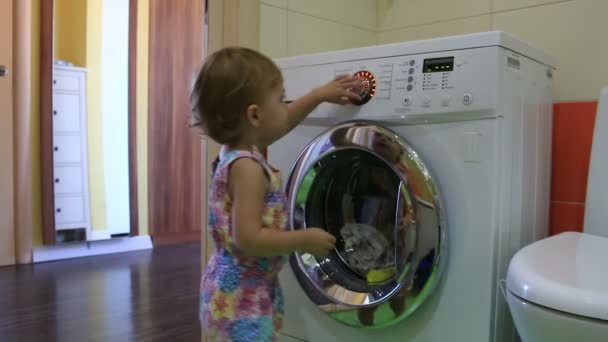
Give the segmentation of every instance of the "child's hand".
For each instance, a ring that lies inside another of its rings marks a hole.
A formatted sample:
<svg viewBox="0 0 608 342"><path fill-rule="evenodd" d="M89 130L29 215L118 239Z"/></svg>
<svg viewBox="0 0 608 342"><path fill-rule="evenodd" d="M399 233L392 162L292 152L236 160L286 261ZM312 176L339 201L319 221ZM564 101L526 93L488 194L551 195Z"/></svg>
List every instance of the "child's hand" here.
<svg viewBox="0 0 608 342"><path fill-rule="evenodd" d="M315 91L322 102L327 102L344 105L361 101L359 94L363 88L361 80L357 77L345 75L338 76L332 81L323 86L316 89Z"/></svg>
<svg viewBox="0 0 608 342"><path fill-rule="evenodd" d="M317 228L308 228L303 231L304 232L301 250L314 256L319 257L323 257L327 255L331 249L335 247L336 240L334 236L321 229Z"/></svg>

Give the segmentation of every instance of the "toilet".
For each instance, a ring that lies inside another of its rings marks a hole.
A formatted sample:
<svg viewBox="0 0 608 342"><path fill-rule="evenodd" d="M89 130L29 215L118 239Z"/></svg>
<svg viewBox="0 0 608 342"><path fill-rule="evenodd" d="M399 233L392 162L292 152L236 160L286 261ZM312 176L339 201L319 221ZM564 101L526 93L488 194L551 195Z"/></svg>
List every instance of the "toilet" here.
<svg viewBox="0 0 608 342"><path fill-rule="evenodd" d="M506 297L515 326L523 342L583 342L608 341L608 88L604 88L600 97L594 133L585 209L584 233L568 232L538 241L518 251L511 260L507 274L506 285Z"/></svg>

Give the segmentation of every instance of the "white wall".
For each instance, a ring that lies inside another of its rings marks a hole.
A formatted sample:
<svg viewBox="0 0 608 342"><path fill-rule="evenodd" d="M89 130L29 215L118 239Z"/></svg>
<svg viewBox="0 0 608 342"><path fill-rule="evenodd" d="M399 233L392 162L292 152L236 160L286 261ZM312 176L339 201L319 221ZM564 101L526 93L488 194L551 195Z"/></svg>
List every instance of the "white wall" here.
<svg viewBox="0 0 608 342"><path fill-rule="evenodd" d="M555 87L555 97L558 102L569 101L596 100L601 87L608 85L608 29L608 0L261 0L260 50L273 58L356 47L494 30L502 30L546 51L558 59Z"/></svg>
<svg viewBox="0 0 608 342"><path fill-rule="evenodd" d="M377 0L378 5L377 22L378 44L492 30L503 30L531 44L544 50L558 59L558 67L555 84L555 97L557 101L597 100L601 86L608 85L608 37L608 21L606 17L608 13L608 0L463 0Z"/></svg>
<svg viewBox="0 0 608 342"><path fill-rule="evenodd" d="M376 24L377 17L376 12L377 5L375 0L262 0L260 14L260 51L274 58L372 45L377 43Z"/></svg>
<svg viewBox="0 0 608 342"><path fill-rule="evenodd" d="M102 109L103 151L106 206L106 228L111 234L128 233L130 229L129 195L128 130L128 65L129 1L119 0L103 0L102 9L102 88L101 103Z"/></svg>

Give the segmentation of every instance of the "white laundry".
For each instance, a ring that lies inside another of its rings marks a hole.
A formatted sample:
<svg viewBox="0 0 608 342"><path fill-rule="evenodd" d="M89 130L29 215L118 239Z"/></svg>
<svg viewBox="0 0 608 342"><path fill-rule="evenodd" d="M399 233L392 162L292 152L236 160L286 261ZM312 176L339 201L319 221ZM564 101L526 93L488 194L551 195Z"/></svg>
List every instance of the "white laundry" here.
<svg viewBox="0 0 608 342"><path fill-rule="evenodd" d="M394 252L392 245L382 233L373 226L367 224L355 223L347 223L340 229L340 234L344 242L344 251L343 256L350 267L362 275L366 275L370 270L388 267L393 265L394 261Z"/></svg>

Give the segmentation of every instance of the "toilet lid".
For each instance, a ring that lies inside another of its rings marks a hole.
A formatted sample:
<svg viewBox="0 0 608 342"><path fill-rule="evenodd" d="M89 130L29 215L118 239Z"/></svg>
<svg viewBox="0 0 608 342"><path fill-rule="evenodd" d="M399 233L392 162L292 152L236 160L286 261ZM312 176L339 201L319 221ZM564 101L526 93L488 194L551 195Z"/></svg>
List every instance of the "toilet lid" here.
<svg viewBox="0 0 608 342"><path fill-rule="evenodd" d="M530 302L553 309L595 319L608 320L608 238L600 237L588 234L569 232L548 238L534 243L518 251L511 261L507 276L507 288L514 294Z"/></svg>

